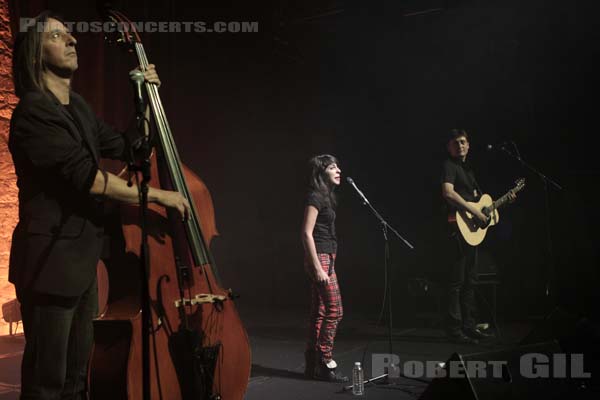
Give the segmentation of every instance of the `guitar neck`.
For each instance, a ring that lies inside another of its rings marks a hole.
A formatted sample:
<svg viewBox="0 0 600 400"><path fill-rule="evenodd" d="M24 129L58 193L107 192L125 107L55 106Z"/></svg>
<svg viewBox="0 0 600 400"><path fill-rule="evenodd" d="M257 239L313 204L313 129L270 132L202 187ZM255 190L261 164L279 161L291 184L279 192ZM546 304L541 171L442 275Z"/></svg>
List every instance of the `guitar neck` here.
<svg viewBox="0 0 600 400"><path fill-rule="evenodd" d="M509 201L509 194L512 192L508 192L497 200L493 202L492 206L490 207L493 209L498 209L504 205Z"/></svg>
<svg viewBox="0 0 600 400"><path fill-rule="evenodd" d="M510 200L510 196L511 194L515 194L522 188L518 187L517 187L510 190L504 195L497 200L493 202L493 204L489 208L493 210L498 209L504 205Z"/></svg>

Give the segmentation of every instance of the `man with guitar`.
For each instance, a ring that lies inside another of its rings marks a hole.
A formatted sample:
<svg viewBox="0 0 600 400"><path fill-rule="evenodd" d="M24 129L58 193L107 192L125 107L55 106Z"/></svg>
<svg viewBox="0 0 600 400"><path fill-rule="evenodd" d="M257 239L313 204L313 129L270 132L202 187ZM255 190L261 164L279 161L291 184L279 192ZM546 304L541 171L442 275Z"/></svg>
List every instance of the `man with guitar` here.
<svg viewBox="0 0 600 400"><path fill-rule="evenodd" d="M456 222L451 222L448 231L448 237L452 250L449 260L451 264L448 286L448 301L445 316L445 327L448 337L452 340L459 343L477 344L479 340L492 336L477 329L473 315L475 304L474 286L477 279L477 247L467 243L459 231ZM482 196L472 168L466 159L469 151L469 143L467 131L460 129L451 129L446 146L450 157L444 162L441 181L442 187L442 195L446 202L449 215L457 211L470 213L474 224L485 227L490 223L488 215L476 203ZM515 194L512 190L507 196L511 200L516 199Z"/></svg>

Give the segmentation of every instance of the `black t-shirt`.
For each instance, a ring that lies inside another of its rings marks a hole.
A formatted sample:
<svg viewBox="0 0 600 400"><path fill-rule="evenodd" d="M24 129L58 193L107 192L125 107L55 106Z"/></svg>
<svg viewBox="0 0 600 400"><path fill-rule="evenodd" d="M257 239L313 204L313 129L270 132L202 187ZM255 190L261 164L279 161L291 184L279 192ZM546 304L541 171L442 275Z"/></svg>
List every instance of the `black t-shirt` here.
<svg viewBox="0 0 600 400"><path fill-rule="evenodd" d="M454 189L465 201L472 202L477 202L481 195L480 189L475 178L474 172L469 163L456 159L449 158L444 162L442 172L441 183L450 183L454 185ZM450 209L455 210L454 205L449 204Z"/></svg>
<svg viewBox="0 0 600 400"><path fill-rule="evenodd" d="M335 220L336 214L329 202L316 192L312 192L308 194L306 201L306 206L313 206L318 209L318 214L313 233L317 253L336 253L337 249L337 241L335 229Z"/></svg>

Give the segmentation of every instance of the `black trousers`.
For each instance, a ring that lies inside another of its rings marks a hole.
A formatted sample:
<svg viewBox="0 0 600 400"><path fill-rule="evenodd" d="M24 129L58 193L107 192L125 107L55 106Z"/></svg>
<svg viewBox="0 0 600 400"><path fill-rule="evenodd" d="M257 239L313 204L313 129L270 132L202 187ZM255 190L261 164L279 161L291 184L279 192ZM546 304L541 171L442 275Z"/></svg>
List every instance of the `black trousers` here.
<svg viewBox="0 0 600 400"><path fill-rule="evenodd" d="M477 281L477 264L478 248L470 245L464 241L463 237L457 229L451 229L448 234L449 245L449 258L450 262L447 286L447 305L445 319L446 332L450 335L456 335L461 333L461 331L474 329L476 324L473 315L476 306L475 301L475 285Z"/></svg>
<svg viewBox="0 0 600 400"><path fill-rule="evenodd" d="M65 297L36 293L32 293L22 296L21 310L26 341L22 363L22 375L21 400L31 400L86 399L88 363L93 343L93 319L97 314L98 305L97 292L97 284L96 279L80 297Z"/></svg>

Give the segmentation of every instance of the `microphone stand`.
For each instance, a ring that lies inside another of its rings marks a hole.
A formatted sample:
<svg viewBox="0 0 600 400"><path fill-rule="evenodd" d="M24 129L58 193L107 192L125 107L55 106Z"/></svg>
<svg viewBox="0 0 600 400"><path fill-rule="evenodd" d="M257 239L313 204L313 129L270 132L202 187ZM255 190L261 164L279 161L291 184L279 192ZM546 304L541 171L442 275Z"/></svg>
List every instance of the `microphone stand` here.
<svg viewBox="0 0 600 400"><path fill-rule="evenodd" d="M141 238L139 268L141 280L140 294L142 334L142 378L143 400L150 400L151 396L150 385L150 342L149 337L151 330L151 317L149 285L149 262L150 258L148 242L148 201L149 183L151 179L151 147L149 139L145 131L145 118L143 98L135 96L136 110L136 126L139 136L131 150L132 158L128 164L129 175L135 175L140 171L142 179L138 187L139 193ZM136 149L141 159L139 165L136 165L134 155Z"/></svg>
<svg viewBox="0 0 600 400"><path fill-rule="evenodd" d="M390 231L406 245L409 249L413 250L414 246L409 242L381 216L381 215L370 203L366 197L358 188L352 179L348 177L347 180L354 188L363 201L363 205L366 205L381 225L382 232L384 240L384 271L387 282L386 288L384 289L388 296L384 295L387 300L388 316L387 332L388 334L388 353L392 358L393 352L393 342L392 337L393 321L392 298L391 260L389 248L389 244L388 231ZM371 382L377 379L386 378L388 384L390 383L389 378L389 369L388 373L367 381ZM392 364L390 368L395 369L399 367Z"/></svg>
<svg viewBox="0 0 600 400"><path fill-rule="evenodd" d="M510 141L514 151L509 150L505 145L500 146L501 150L512 158L518 161L521 165L534 174L543 182L545 205L546 235L546 243L548 255L550 259L546 272L545 293L547 299L549 297L554 288L551 288L551 282L554 278L555 269L554 264L554 256L551 229L549 190L549 186L559 191L564 188L554 180L550 178L524 160L521 156L515 141Z"/></svg>

